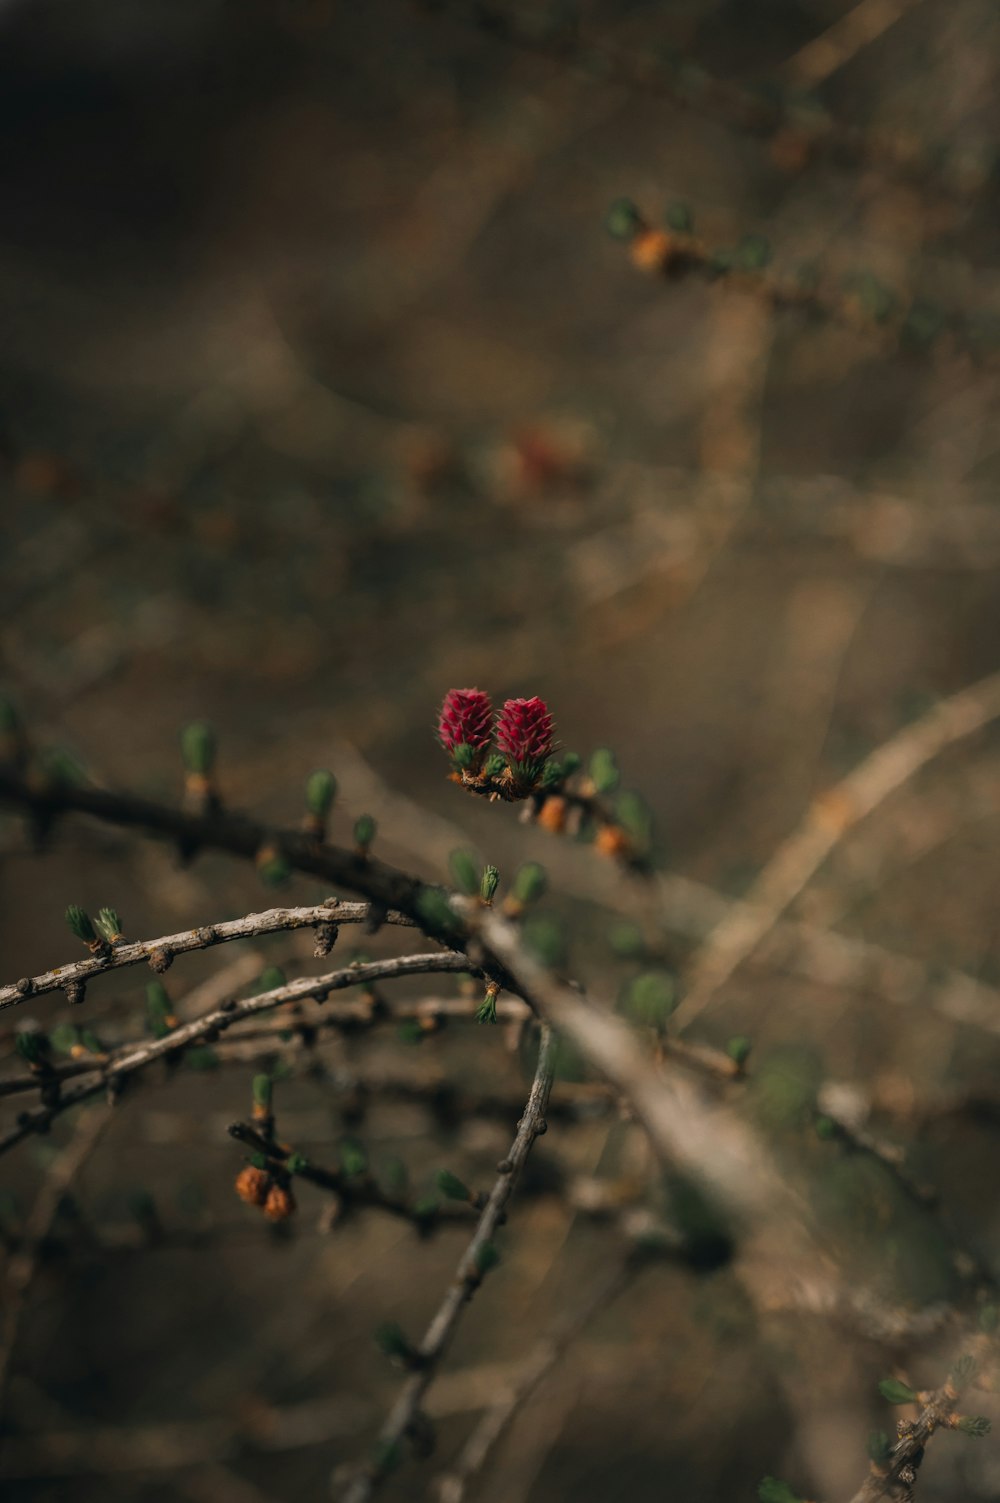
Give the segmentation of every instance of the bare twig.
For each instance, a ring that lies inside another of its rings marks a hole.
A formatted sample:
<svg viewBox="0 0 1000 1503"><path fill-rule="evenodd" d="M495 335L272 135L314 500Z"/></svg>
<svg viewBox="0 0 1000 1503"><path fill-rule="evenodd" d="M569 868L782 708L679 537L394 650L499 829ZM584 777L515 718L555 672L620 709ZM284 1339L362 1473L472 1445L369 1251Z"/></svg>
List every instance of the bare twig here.
<svg viewBox="0 0 1000 1503"><path fill-rule="evenodd" d="M841 782L813 802L802 825L779 848L751 888L745 900L734 906L711 934L689 970L686 995L672 1018L674 1028L684 1028L700 1015L737 968L761 943L843 836L945 749L981 730L1000 716L1000 674L993 674L945 700L882 745Z"/></svg>
<svg viewBox="0 0 1000 1503"><path fill-rule="evenodd" d="M466 957L452 952L402 956L353 966L318 977L303 978L250 998L229 1001L208 1013L174 1029L164 1037L123 1047L90 1074L65 1089L55 1103L21 1115L16 1126L0 1139L0 1153L10 1149L33 1132L45 1131L54 1119L79 1102L105 1090L118 1090L123 1082L158 1059L169 1056L191 1044L211 1041L241 1020L292 1002L361 984L429 973L466 971L470 966Z"/></svg>
<svg viewBox="0 0 1000 1503"><path fill-rule="evenodd" d="M486 1251L490 1247L520 1173L537 1137L545 1131L545 1113L553 1078L555 1063L555 1036L550 1028L543 1027L537 1064L528 1100L510 1149L502 1164L473 1236L460 1261L453 1280L415 1353L415 1367L380 1432L378 1454L372 1465L356 1475L344 1493L345 1503L367 1503L397 1457L400 1444L419 1422L422 1401L450 1341L465 1306L481 1282Z"/></svg>
<svg viewBox="0 0 1000 1503"><path fill-rule="evenodd" d="M363 923L370 919L371 903L348 903L332 900L324 904L307 907L277 908L231 920L202 926L151 940L116 944L104 953L58 967L33 977L0 987L0 1009L16 1005L28 998L78 985L108 971L148 963L157 951L172 955L207 949L227 942L257 937L266 934L328 924ZM399 913L390 912L379 916L380 924L413 926L413 920Z"/></svg>

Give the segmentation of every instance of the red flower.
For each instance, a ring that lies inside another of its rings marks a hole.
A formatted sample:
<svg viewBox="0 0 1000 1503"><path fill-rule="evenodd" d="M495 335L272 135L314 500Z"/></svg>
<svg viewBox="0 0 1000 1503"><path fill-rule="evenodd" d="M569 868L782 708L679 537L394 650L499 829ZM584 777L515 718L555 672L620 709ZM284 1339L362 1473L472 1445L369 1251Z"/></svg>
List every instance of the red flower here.
<svg viewBox="0 0 1000 1503"><path fill-rule="evenodd" d="M530 699L511 699L506 701L497 719L496 736L498 747L506 758L515 783L532 787L541 775L546 760L553 751L553 720L544 701L536 696Z"/></svg>
<svg viewBox="0 0 1000 1503"><path fill-rule="evenodd" d="M478 689L451 689L445 696L438 723L438 737L442 745L451 755L456 768L476 772L480 771L489 749L492 733L491 725L493 710L489 696Z"/></svg>

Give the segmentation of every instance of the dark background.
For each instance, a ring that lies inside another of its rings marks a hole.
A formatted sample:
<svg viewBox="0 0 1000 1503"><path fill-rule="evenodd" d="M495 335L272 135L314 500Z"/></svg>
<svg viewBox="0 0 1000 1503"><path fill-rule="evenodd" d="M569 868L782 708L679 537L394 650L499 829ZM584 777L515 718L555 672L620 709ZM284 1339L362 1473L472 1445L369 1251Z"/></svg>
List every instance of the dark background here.
<svg viewBox="0 0 1000 1503"><path fill-rule="evenodd" d="M665 868L737 896L824 787L923 708L999 666L996 369L949 348L888 353L862 329L767 310L745 291L642 277L601 225L610 201L631 196L654 222L683 199L710 245L764 232L780 268L817 260L831 278L863 272L977 318L997 313L998 12L990 0L923 0L835 70L816 92L839 121L945 143L988 170L974 194L828 159L791 174L767 140L616 78L599 46L577 67L545 53L550 12L527 6L543 46L509 45L460 4L432 14L399 1L24 1L0 6L0 675L39 741L68 748L97 780L174 793L178 726L204 715L218 728L227 798L284 822L298 818L304 774L330 764L344 789L336 836L363 807L377 813L383 854L440 878L449 849L465 840L508 872L529 854L549 864L577 964L611 993L621 982L605 940L609 905L642 912L680 947L674 923L592 858L462 797L446 780L432 734L437 704L452 684L547 697L566 746L614 746L626 781L650 800ZM319 1197L305 1192L292 1237L272 1239L230 1193L239 1158L223 1127L246 1106L246 1075L229 1069L136 1091L88 1160L19 1320L6 1397L9 1496L33 1500L208 1497L239 1503L326 1496L331 1469L363 1452L399 1382L370 1342L381 1318L422 1329L458 1251L450 1232L425 1245L371 1216L322 1236ZM785 1474L810 1496L847 1497L863 1476L867 1430L892 1424L873 1387L897 1356L817 1319L750 1309L736 1280L653 1269L595 1322L511 1430L471 1495L477 1499L750 1498L763 1472ZM999 981L996 733L945 756L847 841L802 898L797 914L991 984ZM997 1036L755 965L742 969L698 1032L804 1051L827 1073L923 1101L996 1080ZM5 818L0 913L4 979L41 969L70 953L62 909L114 901L143 936L266 906L255 876L216 858L179 873L166 856L79 824L39 859ZM394 1497L421 1496L473 1423L469 1407L617 1254L613 1230L577 1223L540 1192L512 1216L502 1267L465 1325L439 1390L439 1456L393 1481ZM644 57L673 52L747 86L789 76L790 58L852 8L841 0L756 4L585 4L589 34ZM833 1192L831 1250L913 1308L952 1292L931 1231L846 1170ZM953 1224L997 1270L996 1129L947 1116L906 1131ZM373 1109L363 1131L374 1153L402 1152L426 1176L442 1161L483 1178L509 1138L506 1119L447 1131L399 1105ZM410 1052L391 1039L331 1056L520 1087L520 1068L497 1037L457 1029ZM284 1451L191 1458L193 1432L317 1400L321 1435ZM942 1437L925 1466L919 1497L988 1499L1000 1491L996 1444ZM539 1158L626 1173L639 1150L626 1131L600 1123L541 1144ZM282 1130L321 1159L342 1132L341 1103L314 1085L288 1086ZM16 1228L63 1133L4 1160L5 1214ZM137 1251L126 1233L135 1189L151 1190L173 1242ZM151 1465L121 1464L111 1428L174 1425ZM262 945L259 959L310 968L308 942ZM143 984L125 975L90 1001L135 1007ZM177 994L213 969L198 956L170 975ZM947 1359L931 1349L907 1370L930 1382ZM90 1436L67 1463L52 1436ZM811 1140L801 1152L818 1181L829 1172ZM174 1245L191 1227L212 1229L204 1247ZM33 1011L45 1027L61 1015L49 998Z"/></svg>

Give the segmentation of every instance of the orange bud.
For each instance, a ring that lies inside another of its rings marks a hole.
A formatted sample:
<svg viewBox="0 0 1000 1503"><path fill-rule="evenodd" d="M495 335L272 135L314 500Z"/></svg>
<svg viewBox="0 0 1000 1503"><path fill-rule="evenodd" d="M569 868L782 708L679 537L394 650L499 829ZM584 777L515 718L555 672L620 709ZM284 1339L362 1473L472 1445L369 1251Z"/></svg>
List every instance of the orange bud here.
<svg viewBox="0 0 1000 1503"><path fill-rule="evenodd" d="M642 270L653 272L661 270L665 267L670 259L673 248L672 236L664 230L648 229L637 234L632 241L629 252L633 264Z"/></svg>
<svg viewBox="0 0 1000 1503"><path fill-rule="evenodd" d="M265 1171L252 1165L247 1165L236 1178L235 1187L240 1198L247 1203L256 1206L263 1206L268 1199L268 1188L270 1184L270 1177Z"/></svg>
<svg viewBox="0 0 1000 1503"><path fill-rule="evenodd" d="M289 1189L273 1182L268 1192L264 1206L264 1213L269 1220L276 1223L286 1220L292 1215L296 1208L294 1197Z"/></svg>
<svg viewBox="0 0 1000 1503"><path fill-rule="evenodd" d="M565 826L567 810L567 800L560 796L550 796L543 804L537 817L537 822L550 833L557 834L562 832Z"/></svg>
<svg viewBox="0 0 1000 1503"><path fill-rule="evenodd" d="M629 854L631 848L628 836L620 827L610 824L600 826L595 842L595 848L602 854L614 858L621 857Z"/></svg>

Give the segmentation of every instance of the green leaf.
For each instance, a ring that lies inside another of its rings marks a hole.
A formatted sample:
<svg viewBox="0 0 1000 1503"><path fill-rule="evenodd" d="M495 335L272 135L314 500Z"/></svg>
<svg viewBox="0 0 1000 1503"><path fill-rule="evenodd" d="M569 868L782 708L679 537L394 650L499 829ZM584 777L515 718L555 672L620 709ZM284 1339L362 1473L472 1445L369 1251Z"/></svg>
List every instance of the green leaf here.
<svg viewBox="0 0 1000 1503"><path fill-rule="evenodd" d="M51 1032L50 1041L53 1047L60 1053L70 1054L76 1048L80 1046L81 1038L79 1030L73 1025L69 1023L58 1024Z"/></svg>
<svg viewBox="0 0 1000 1503"><path fill-rule="evenodd" d="M917 1392L898 1379L890 1378L879 1382L878 1390L882 1397L892 1404L901 1404L919 1402L919 1396Z"/></svg>
<svg viewBox="0 0 1000 1503"><path fill-rule="evenodd" d="M480 887L480 875L477 863L471 853L463 849L454 849L449 856L449 867L454 885L459 892L470 897L478 894Z"/></svg>
<svg viewBox="0 0 1000 1503"><path fill-rule="evenodd" d="M641 927L625 920L613 924L608 932L608 942L613 952L622 959L641 959L646 952L646 946Z"/></svg>
<svg viewBox="0 0 1000 1503"><path fill-rule="evenodd" d="M216 757L216 743L213 730L206 722L201 721L188 724L181 733L181 747L184 766L190 773L206 776L212 772Z"/></svg>
<svg viewBox="0 0 1000 1503"><path fill-rule="evenodd" d="M96 926L105 940L111 943L121 940L123 929L122 922L117 911L110 907L101 907L96 922Z"/></svg>
<svg viewBox="0 0 1000 1503"><path fill-rule="evenodd" d="M25 1028L17 1033L15 1040L15 1047L18 1054L26 1061L31 1064L39 1064L46 1058L49 1052L49 1039L43 1031L33 1028Z"/></svg>
<svg viewBox="0 0 1000 1503"><path fill-rule="evenodd" d="M746 1036L738 1035L732 1037L726 1042L725 1051L730 1058L741 1068L746 1064L752 1050L752 1041Z"/></svg>
<svg viewBox="0 0 1000 1503"><path fill-rule="evenodd" d="M690 205L682 201L673 201L667 208L665 218L667 227L675 232L683 234L692 234L694 229L693 217Z"/></svg>
<svg viewBox="0 0 1000 1503"><path fill-rule="evenodd" d="M252 1098L255 1105L261 1108L270 1110L272 1102L272 1080L269 1074L263 1073L255 1074L252 1080Z"/></svg>
<svg viewBox="0 0 1000 1503"><path fill-rule="evenodd" d="M547 889L548 884L546 870L537 862L528 862L521 866L515 875L510 894L518 904L526 906L539 900Z"/></svg>
<svg viewBox="0 0 1000 1503"><path fill-rule="evenodd" d="M472 1199L472 1194L466 1185L455 1175L445 1168L436 1172L435 1180L438 1188L446 1198L469 1203Z"/></svg>
<svg viewBox="0 0 1000 1503"><path fill-rule="evenodd" d="M366 813L359 816L354 824L353 833L355 844L362 851L367 853L375 838L377 827L374 817Z"/></svg>
<svg viewBox="0 0 1000 1503"><path fill-rule="evenodd" d="M958 1430L974 1438L982 1438L989 1434L992 1428L990 1419L980 1416L962 1416L958 1422Z"/></svg>
<svg viewBox="0 0 1000 1503"><path fill-rule="evenodd" d="M65 912L65 918L68 926L73 934L84 943L91 943L98 938L92 921L86 910L77 905L69 905Z"/></svg>
<svg viewBox="0 0 1000 1503"><path fill-rule="evenodd" d="M480 1275L484 1275L497 1266L501 1260L499 1252L494 1243L487 1241L477 1251L475 1257L476 1267Z"/></svg>
<svg viewBox="0 0 1000 1503"><path fill-rule="evenodd" d="M333 804L337 791L337 782L332 773L325 769L317 769L308 777L306 785L306 805L309 812L318 819L325 819Z"/></svg>
<svg viewBox="0 0 1000 1503"><path fill-rule="evenodd" d="M661 971L643 972L625 987L624 1000L626 1010L634 1020L647 1027L662 1028L677 1002L676 986L672 975Z"/></svg>
<svg viewBox="0 0 1000 1503"><path fill-rule="evenodd" d="M745 270L761 270L769 264L772 256L770 243L765 237L759 234L747 234L741 241L736 254L738 264Z"/></svg>
<svg viewBox="0 0 1000 1503"><path fill-rule="evenodd" d="M643 227L642 217L634 202L626 198L619 198L612 203L605 217L605 226L609 234L615 239L625 241L631 240Z"/></svg>
<svg viewBox="0 0 1000 1503"><path fill-rule="evenodd" d="M497 993L488 990L482 1003L476 1012L475 1017L476 1021L481 1024L496 1024L498 1020L496 1003Z"/></svg>
<svg viewBox="0 0 1000 1503"><path fill-rule="evenodd" d="M607 748L599 748L592 755L589 763L588 772L598 794L610 794L619 786L620 774L613 752Z"/></svg>
<svg viewBox="0 0 1000 1503"><path fill-rule="evenodd" d="M340 1163L345 1173L352 1177L364 1174L368 1166L368 1160L366 1152L363 1146L358 1140L349 1138L343 1140L339 1147Z"/></svg>
<svg viewBox="0 0 1000 1503"><path fill-rule="evenodd" d="M803 1503L800 1498L786 1482L772 1477L764 1477L758 1485L757 1494L760 1503Z"/></svg>

